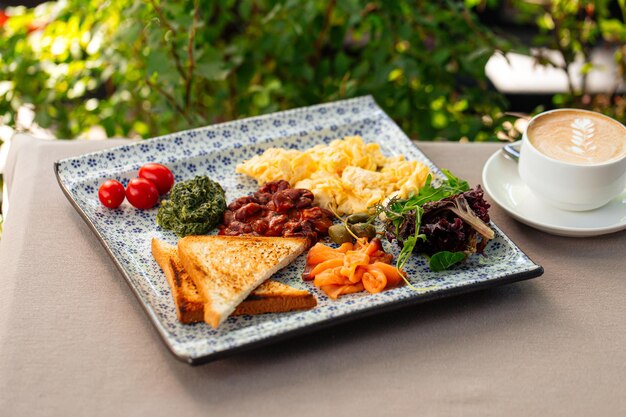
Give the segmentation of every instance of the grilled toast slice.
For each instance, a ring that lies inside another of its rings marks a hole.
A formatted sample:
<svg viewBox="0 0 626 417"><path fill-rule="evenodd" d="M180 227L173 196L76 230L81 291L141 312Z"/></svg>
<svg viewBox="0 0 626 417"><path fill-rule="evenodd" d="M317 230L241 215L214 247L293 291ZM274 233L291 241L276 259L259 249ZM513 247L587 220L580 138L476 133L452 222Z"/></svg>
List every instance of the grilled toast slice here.
<svg viewBox="0 0 626 417"><path fill-rule="evenodd" d="M204 297L199 293L197 288L190 276L186 273L181 264L178 255L177 247L166 243L155 238L152 238L152 252L153 256L163 271L170 287L176 310L177 316L180 322L186 324L204 321Z"/></svg>
<svg viewBox="0 0 626 417"><path fill-rule="evenodd" d="M263 237L251 236L188 236L178 241L178 253L182 264L205 300L204 309L204 321L216 328L221 324L252 291L276 272L289 264L307 248L308 241L304 238Z"/></svg>
<svg viewBox="0 0 626 417"><path fill-rule="evenodd" d="M269 279L265 281L256 288L250 294L242 303L237 306L235 310L231 315L240 315L245 314L252 315L264 313L277 313L298 310L310 309L316 306L317 302L314 296L306 290L300 290L280 282Z"/></svg>
<svg viewBox="0 0 626 417"><path fill-rule="evenodd" d="M204 298L199 292L194 282L184 269L179 259L177 247L154 238L152 238L152 253L155 259L165 274L169 284L175 305L178 318L180 322L186 324L204 321ZM299 290L288 285L272 280L267 280L261 284L239 305L231 315L272 313L306 309L311 308L317 305L315 297L306 290Z"/></svg>

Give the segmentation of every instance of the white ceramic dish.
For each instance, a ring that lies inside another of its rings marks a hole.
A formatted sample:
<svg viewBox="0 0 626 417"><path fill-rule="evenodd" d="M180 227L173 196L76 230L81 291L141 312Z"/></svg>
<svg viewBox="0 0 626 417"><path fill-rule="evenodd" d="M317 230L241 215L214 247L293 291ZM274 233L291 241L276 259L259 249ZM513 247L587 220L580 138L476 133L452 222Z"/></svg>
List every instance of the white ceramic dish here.
<svg viewBox="0 0 626 417"><path fill-rule="evenodd" d="M533 194L519 177L517 163L505 157L503 152L499 150L491 156L484 167L482 175L483 187L492 200L513 217L523 223L535 228L555 235L575 237L585 237L594 236L617 232L626 229L626 190L603 207L593 210L581 212L567 211L556 208L544 202Z"/></svg>

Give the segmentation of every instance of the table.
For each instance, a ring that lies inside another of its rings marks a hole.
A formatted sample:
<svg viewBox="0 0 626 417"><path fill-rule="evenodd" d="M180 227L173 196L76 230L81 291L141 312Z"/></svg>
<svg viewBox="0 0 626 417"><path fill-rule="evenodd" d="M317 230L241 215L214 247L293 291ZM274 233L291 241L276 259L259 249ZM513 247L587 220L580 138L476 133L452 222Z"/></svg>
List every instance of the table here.
<svg viewBox="0 0 626 417"><path fill-rule="evenodd" d="M51 164L58 159L116 145L121 141L42 141L23 136L16 138L7 168L10 207L0 245L0 416L122 415L127 416L217 415L222 416L358 416L399 415L486 416L546 415L555 416L626 416L626 233L581 239L552 236L520 224L493 206L492 218L546 273L540 278L411 307L338 326L194 368L178 361L170 354L110 258L58 187ZM434 162L477 184L484 162L500 146L496 144L416 143Z"/></svg>

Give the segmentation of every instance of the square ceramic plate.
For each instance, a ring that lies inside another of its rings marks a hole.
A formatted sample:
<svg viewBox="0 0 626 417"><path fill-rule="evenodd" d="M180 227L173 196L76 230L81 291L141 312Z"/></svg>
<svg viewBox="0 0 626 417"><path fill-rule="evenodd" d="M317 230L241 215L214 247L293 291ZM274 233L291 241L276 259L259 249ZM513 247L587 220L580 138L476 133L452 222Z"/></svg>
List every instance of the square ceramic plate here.
<svg viewBox="0 0 626 417"><path fill-rule="evenodd" d="M126 185L136 174L139 167L146 162L159 162L168 165L179 182L203 173L222 184L228 201L256 190L256 181L235 172L235 165L271 147L303 149L349 135L361 135L365 141L379 143L386 156L402 154L409 159L423 161L434 173L441 173L412 143L396 124L380 109L370 96L354 99L293 110L186 131L107 150L61 160L54 164L60 186L72 204L93 230L113 259L169 348L177 358L192 364L208 361L242 350L351 319L436 298L535 277L542 274L543 269L534 263L494 225L496 236L488 245L484 256L473 256L464 264L446 272L431 273L423 256L412 256L406 266L411 282L419 291L403 286L374 295L362 293L343 296L338 300L329 299L309 282L303 282L300 277L305 261L305 255L273 277L278 280L314 293L318 301L317 307L308 311L250 316L230 317L217 331L205 324L183 325L178 322L166 278L151 255L150 243L153 236L175 245L177 239L173 233L161 229L155 224L156 208L144 211L135 209L126 202L119 209L109 210L98 202L97 189L104 180L114 178ZM398 247L385 242L385 248L398 256Z"/></svg>

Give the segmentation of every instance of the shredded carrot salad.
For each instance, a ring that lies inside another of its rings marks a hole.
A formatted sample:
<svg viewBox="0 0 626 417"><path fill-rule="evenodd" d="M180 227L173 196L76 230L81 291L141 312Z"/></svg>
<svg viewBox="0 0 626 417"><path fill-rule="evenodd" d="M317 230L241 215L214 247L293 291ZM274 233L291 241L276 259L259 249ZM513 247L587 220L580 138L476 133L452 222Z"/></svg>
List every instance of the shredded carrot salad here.
<svg viewBox="0 0 626 417"><path fill-rule="evenodd" d="M369 242L365 239L359 239L355 244L345 243L338 248L334 248L318 243L309 250L303 279L312 280L316 286L321 288L330 298L337 299L340 295L358 292L365 290L371 293L378 293L385 289L399 285L403 280L401 273L396 267L391 265L392 255L385 252L379 239L376 238Z"/></svg>

